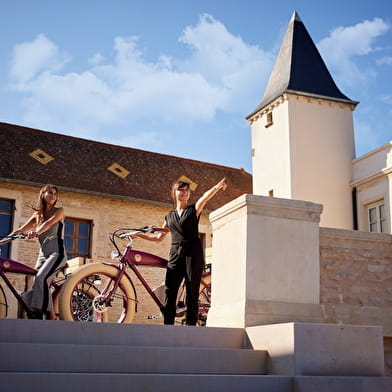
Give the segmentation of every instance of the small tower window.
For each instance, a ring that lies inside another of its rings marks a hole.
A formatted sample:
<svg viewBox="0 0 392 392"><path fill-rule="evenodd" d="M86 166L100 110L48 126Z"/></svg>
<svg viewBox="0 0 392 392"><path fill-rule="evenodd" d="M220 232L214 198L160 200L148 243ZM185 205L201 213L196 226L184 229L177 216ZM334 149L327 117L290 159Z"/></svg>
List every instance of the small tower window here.
<svg viewBox="0 0 392 392"><path fill-rule="evenodd" d="M273 119L272 112L268 112L266 115L266 122L265 126L266 128L272 125L273 123Z"/></svg>

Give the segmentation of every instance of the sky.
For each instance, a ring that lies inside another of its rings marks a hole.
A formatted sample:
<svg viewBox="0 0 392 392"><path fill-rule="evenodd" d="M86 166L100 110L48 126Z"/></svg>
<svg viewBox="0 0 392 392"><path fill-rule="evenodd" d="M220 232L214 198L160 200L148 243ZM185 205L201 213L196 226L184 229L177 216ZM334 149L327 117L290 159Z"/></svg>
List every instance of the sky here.
<svg viewBox="0 0 392 392"><path fill-rule="evenodd" d="M250 125L245 119L260 103L283 38L294 11L298 14L316 45L339 89L353 101L360 101L354 112L354 130L357 157L392 140L392 2L381 0L282 0L275 2L260 0L73 0L62 1L36 0L0 0L0 121L91 140L182 157L245 170L252 174Z"/></svg>

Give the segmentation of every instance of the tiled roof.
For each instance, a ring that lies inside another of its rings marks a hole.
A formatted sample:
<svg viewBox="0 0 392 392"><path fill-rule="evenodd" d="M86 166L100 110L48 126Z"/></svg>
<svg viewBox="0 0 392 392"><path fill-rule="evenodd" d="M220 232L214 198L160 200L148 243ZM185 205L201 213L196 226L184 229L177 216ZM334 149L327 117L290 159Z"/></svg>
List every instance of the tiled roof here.
<svg viewBox="0 0 392 392"><path fill-rule="evenodd" d="M261 102L254 111L247 116L248 119L277 98L286 92L303 93L314 96L357 104L358 102L353 101L343 94L336 85L325 64L317 48L297 12L294 12L289 24L271 74L268 84Z"/></svg>
<svg viewBox="0 0 392 392"><path fill-rule="evenodd" d="M104 195L111 197L127 198L156 203L172 204L170 192L172 183L181 177L189 179L196 189L192 193L192 201L196 201L199 196L225 176L228 184L226 191L218 193L206 206L208 210L213 210L245 193L252 193L252 176L243 170L172 156L87 140L0 122L1 157L0 162L0 180L11 182L39 185L54 183L61 189Z"/></svg>

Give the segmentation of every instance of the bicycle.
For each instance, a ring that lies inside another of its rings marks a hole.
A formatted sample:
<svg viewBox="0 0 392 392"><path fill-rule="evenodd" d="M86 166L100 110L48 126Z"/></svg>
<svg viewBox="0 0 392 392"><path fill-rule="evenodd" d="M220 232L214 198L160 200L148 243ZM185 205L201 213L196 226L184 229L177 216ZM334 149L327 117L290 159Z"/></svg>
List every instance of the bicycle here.
<svg viewBox="0 0 392 392"><path fill-rule="evenodd" d="M148 227L133 229L119 229L108 235L115 249L112 253L112 258L119 258L118 263L107 262L86 264L74 271L62 288L59 299L59 311L61 319L79 321L131 323L134 318L138 302L135 286L126 269L130 268L159 309L159 313L147 317L152 319L160 316L160 312L163 307L164 295L164 285L152 288L137 267L142 266L161 268L166 268L167 260L157 255L133 249L133 237L140 233L158 233L159 229ZM211 284L211 265L207 264L202 275L199 293L199 325L205 325L210 304ZM184 281L179 289L176 317L184 317L186 312L185 287ZM122 254L117 243L118 239L128 239L129 241Z"/></svg>
<svg viewBox="0 0 392 392"><path fill-rule="evenodd" d="M7 258L0 256L0 275L4 282L18 302L18 317L24 318L23 312L28 315L32 311L25 302L21 294L19 294L17 290L7 276L8 273L12 273L29 277L29 276L33 277L37 274L37 270L23 263ZM53 280L51 285L53 304L53 312L50 312L50 319L58 319L59 315L58 311L59 305L58 307L59 294L62 286L66 278L65 270L66 266L62 270L62 278L59 273ZM8 311L9 307L6 293L0 283L0 318L6 318L8 315ZM0 240L0 245L16 239L24 239L27 237L21 233L20 234L7 236Z"/></svg>

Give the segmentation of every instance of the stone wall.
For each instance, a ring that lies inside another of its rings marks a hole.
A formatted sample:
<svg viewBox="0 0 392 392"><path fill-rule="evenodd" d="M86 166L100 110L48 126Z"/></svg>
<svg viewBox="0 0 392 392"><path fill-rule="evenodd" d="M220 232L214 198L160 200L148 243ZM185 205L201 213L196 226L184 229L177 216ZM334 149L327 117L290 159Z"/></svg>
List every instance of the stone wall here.
<svg viewBox="0 0 392 392"><path fill-rule="evenodd" d="M325 228L320 228L320 304L336 305L340 304L386 308L391 308L392 304L392 236L388 234L380 234Z"/></svg>
<svg viewBox="0 0 392 392"><path fill-rule="evenodd" d="M366 323L370 325L383 325L384 331L385 366L387 375L392 376L392 291L392 236L388 234L380 234L325 228L320 228L320 301L334 318L331 322L342 322L355 324L364 323L363 318L366 313ZM342 313L345 313L346 320L341 318Z"/></svg>

